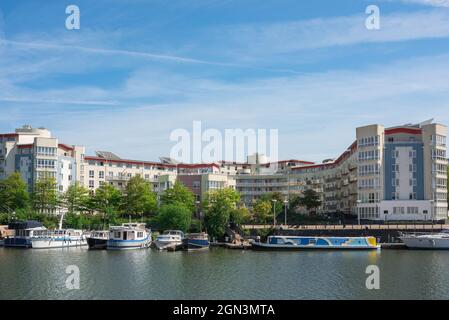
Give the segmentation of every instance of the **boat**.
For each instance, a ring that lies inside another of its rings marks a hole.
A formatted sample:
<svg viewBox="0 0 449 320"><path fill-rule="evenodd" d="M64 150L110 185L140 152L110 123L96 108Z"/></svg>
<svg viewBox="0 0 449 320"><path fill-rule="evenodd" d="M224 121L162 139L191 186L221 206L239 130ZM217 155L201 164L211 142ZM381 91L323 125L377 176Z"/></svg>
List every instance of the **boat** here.
<svg viewBox="0 0 449 320"><path fill-rule="evenodd" d="M269 236L266 243L256 242L252 242L252 248L258 250L376 250L380 249L380 245L377 244L376 238L372 237L315 237L293 236Z"/></svg>
<svg viewBox="0 0 449 320"><path fill-rule="evenodd" d="M59 229L57 230L48 230L39 234L31 239L31 245L33 249L44 249L59 248L80 247L87 246L87 239L82 230L72 229Z"/></svg>
<svg viewBox="0 0 449 320"><path fill-rule="evenodd" d="M32 246L31 239L36 236L42 232L47 231L43 224L37 221L31 220L27 221L19 221L11 222L8 226L8 230L14 230L14 234L9 236L4 239L4 247L8 247L31 248Z"/></svg>
<svg viewBox="0 0 449 320"><path fill-rule="evenodd" d="M183 240L184 248L190 251L195 250L201 250L208 249L210 246L209 237L208 239L208 234L204 233L193 233L187 234L186 238Z"/></svg>
<svg viewBox="0 0 449 320"><path fill-rule="evenodd" d="M399 237L409 249L422 249L445 250L449 250L449 228L438 233L428 234L404 234Z"/></svg>
<svg viewBox="0 0 449 320"><path fill-rule="evenodd" d="M168 230L163 232L163 234L159 235L154 242L155 247L159 250L176 250L180 248L182 248L183 244L184 234L182 231L178 230Z"/></svg>
<svg viewBox="0 0 449 320"><path fill-rule="evenodd" d="M150 248L152 241L151 237L152 235L151 230L146 228L146 225L143 223L125 223L120 226L114 226L110 227L109 234L109 238L107 242L107 250L118 250L133 249Z"/></svg>
<svg viewBox="0 0 449 320"><path fill-rule="evenodd" d="M87 238L87 242L90 250L103 250L107 248L107 242L109 238L109 231L107 230L102 230L100 231L93 231Z"/></svg>

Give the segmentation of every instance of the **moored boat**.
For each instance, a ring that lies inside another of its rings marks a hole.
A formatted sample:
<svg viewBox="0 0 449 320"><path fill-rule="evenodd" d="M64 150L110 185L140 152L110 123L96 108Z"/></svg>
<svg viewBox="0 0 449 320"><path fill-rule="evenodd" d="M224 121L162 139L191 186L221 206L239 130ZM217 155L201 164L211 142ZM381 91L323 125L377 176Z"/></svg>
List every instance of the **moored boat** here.
<svg viewBox="0 0 449 320"><path fill-rule="evenodd" d="M4 247L8 247L31 248L32 246L31 239L36 236L45 231L46 229L43 224L37 221L31 220L26 221L19 221L13 222L8 225L8 230L14 230L14 235L9 236L4 239Z"/></svg>
<svg viewBox="0 0 449 320"><path fill-rule="evenodd" d="M134 249L149 248L152 242L151 236L152 234L150 229L147 229L145 223L125 223L120 226L114 226L110 227L109 234L109 238L107 242L107 250L117 250Z"/></svg>
<svg viewBox="0 0 449 320"><path fill-rule="evenodd" d="M439 233L433 234L405 234L399 237L405 244L407 248L412 249L419 249L442 250L449 250L449 230L444 230Z"/></svg>
<svg viewBox="0 0 449 320"><path fill-rule="evenodd" d="M192 250L201 250L208 249L210 246L209 237L208 239L208 234L204 233L193 233L187 234L186 238L183 240L184 248L191 251Z"/></svg>
<svg viewBox="0 0 449 320"><path fill-rule="evenodd" d="M372 237L314 237L292 236L270 236L266 243L252 242L252 248L262 250L376 250L380 249L380 245L377 244L376 238Z"/></svg>
<svg viewBox="0 0 449 320"><path fill-rule="evenodd" d="M31 245L33 249L44 249L61 248L80 247L87 246L87 240L82 230L70 229L61 229L57 230L54 230L42 232L38 236L31 238Z"/></svg>
<svg viewBox="0 0 449 320"><path fill-rule="evenodd" d="M154 242L155 247L159 250L175 250L183 246L184 233L182 231L178 230L165 230L161 235L157 236L156 240Z"/></svg>
<svg viewBox="0 0 449 320"><path fill-rule="evenodd" d="M90 250L105 250L107 247L107 242L109 238L109 231L105 230L100 230L102 231L93 231L87 238L87 242Z"/></svg>

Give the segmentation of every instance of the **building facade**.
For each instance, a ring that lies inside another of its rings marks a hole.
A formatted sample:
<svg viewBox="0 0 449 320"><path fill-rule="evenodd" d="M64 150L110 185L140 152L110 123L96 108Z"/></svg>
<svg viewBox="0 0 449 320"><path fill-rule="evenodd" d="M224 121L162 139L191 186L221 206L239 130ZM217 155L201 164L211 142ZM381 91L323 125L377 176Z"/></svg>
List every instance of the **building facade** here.
<svg viewBox="0 0 449 320"><path fill-rule="evenodd" d="M276 192L282 194L288 202L292 196L301 194L308 189L316 190L323 204L317 209L317 213L339 213L357 216L361 219L381 221L415 221L440 220L448 218L447 189L447 162L446 148L447 126L430 122L386 128L381 125L370 125L357 128L355 133L356 139L338 158L326 160L318 164L301 160L287 160L271 163L264 155L251 155L245 163L223 161L206 164L184 164L162 157L160 162L143 161L123 159L110 152L96 152L96 156L86 156L84 147L62 144L45 128L34 129L27 125L12 133L0 135L0 180L16 171L20 172L30 189L40 177L49 176L56 178L59 192L65 192L70 185L77 182L93 191L106 182L122 190L133 176L139 175L149 182L159 196L177 181L181 181L196 195L197 201L202 201L207 191L229 187L235 188L241 195L242 201L250 208L262 194Z"/></svg>

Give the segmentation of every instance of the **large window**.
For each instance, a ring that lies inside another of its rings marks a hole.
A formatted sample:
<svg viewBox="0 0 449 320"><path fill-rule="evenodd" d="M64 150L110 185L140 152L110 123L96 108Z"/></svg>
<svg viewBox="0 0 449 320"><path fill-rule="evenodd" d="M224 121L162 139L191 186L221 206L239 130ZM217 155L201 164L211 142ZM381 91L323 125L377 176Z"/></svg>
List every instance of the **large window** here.
<svg viewBox="0 0 449 320"><path fill-rule="evenodd" d="M46 156L56 156L57 150L56 148L48 147L39 147L38 145L37 150L37 155Z"/></svg>
<svg viewBox="0 0 449 320"><path fill-rule="evenodd" d="M379 145L379 136L373 136L369 137L363 137L359 139L358 144L359 147L375 146Z"/></svg>
<svg viewBox="0 0 449 320"><path fill-rule="evenodd" d="M55 160L41 159L37 159L37 168L42 169L55 169Z"/></svg>
<svg viewBox="0 0 449 320"><path fill-rule="evenodd" d="M438 149L432 149L432 159L435 160L446 160L446 150Z"/></svg>
<svg viewBox="0 0 449 320"><path fill-rule="evenodd" d="M431 143L432 145L441 146L446 146L446 137L441 135L432 135L431 138Z"/></svg>
<svg viewBox="0 0 449 320"><path fill-rule="evenodd" d="M367 151L360 151L358 154L358 159L359 161L372 160L379 160L379 150L371 150Z"/></svg>

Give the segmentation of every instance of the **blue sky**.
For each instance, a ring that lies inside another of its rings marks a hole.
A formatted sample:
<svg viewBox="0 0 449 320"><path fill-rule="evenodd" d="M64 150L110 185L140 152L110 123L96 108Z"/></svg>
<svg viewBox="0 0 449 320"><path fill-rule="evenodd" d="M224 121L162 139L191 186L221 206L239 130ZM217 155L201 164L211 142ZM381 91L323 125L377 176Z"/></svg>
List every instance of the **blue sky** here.
<svg viewBox="0 0 449 320"><path fill-rule="evenodd" d="M48 127L62 142L87 146L90 154L95 150L110 150L126 158L157 160L160 155L168 155L174 143L169 140L170 131L179 128L191 129L193 120L201 120L204 128L252 128L279 129L279 158L296 158L315 161L337 156L354 141L356 126L379 123L389 126L434 118L441 123L449 125L449 0L386 0L382 1L346 0L333 1L263 0L111 0L81 1L48 0L44 1L0 0L0 132L9 132L24 124ZM381 12L381 30L370 31L365 28L365 8L371 4L379 5ZM69 31L65 27L65 7L71 4L79 5L81 13L81 29Z"/></svg>

